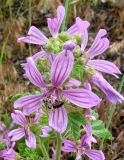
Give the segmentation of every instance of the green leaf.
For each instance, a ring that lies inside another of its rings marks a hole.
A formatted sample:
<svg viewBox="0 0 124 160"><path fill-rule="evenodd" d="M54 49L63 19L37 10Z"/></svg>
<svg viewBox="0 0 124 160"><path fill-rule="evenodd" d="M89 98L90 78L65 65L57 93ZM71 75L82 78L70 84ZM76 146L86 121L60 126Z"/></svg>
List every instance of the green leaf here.
<svg viewBox="0 0 124 160"><path fill-rule="evenodd" d="M40 125L44 125L48 126L48 116L45 114L43 114L41 119L39 121Z"/></svg>
<svg viewBox="0 0 124 160"><path fill-rule="evenodd" d="M74 64L73 69L71 73L72 77L76 78L78 80L82 81L84 70L82 66L83 65L78 64Z"/></svg>
<svg viewBox="0 0 124 160"><path fill-rule="evenodd" d="M102 120L98 120L98 115L94 110L92 114L96 117L96 120L94 121L92 121L91 126L92 124L93 133L94 135L100 138L106 139L107 141L107 139L111 140L112 139L112 135L110 131L106 128L105 129L105 125L103 121Z"/></svg>
<svg viewBox="0 0 124 160"><path fill-rule="evenodd" d="M69 125L70 128L72 132L74 140L75 139L76 140L79 136L81 130L81 126L86 124L86 120L84 116L82 116L84 115L77 112L71 112L68 114L69 123L68 127Z"/></svg>
<svg viewBox="0 0 124 160"><path fill-rule="evenodd" d="M30 160L40 160L41 158L40 152L36 149L31 149L27 147L24 143L18 143L19 155L18 159L21 160L25 160L23 159Z"/></svg>

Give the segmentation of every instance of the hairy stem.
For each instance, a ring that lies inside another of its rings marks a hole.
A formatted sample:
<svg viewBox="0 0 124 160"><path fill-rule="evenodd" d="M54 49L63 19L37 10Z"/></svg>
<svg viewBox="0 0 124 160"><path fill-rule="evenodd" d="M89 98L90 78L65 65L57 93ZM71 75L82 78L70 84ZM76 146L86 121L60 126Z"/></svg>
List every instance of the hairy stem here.
<svg viewBox="0 0 124 160"><path fill-rule="evenodd" d="M56 155L56 160L61 160L61 147L62 143L61 140L61 136L58 132L57 134L57 142Z"/></svg>
<svg viewBox="0 0 124 160"><path fill-rule="evenodd" d="M44 144L41 138L39 138L39 147L45 159L46 160L50 160L48 153Z"/></svg>

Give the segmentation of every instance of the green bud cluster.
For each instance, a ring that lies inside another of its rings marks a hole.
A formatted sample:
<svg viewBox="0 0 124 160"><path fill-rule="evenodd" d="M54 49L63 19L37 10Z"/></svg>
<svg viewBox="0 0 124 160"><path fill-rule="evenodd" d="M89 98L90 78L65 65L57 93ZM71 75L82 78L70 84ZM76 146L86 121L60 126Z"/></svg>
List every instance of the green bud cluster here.
<svg viewBox="0 0 124 160"><path fill-rule="evenodd" d="M63 49L65 43L68 42L73 42L78 45L81 45L83 37L82 39L82 36L77 34L78 35L75 35L72 39L66 32L62 32L60 33L59 33L58 37L54 38L53 37L49 38L49 42L45 45L45 51L48 52L53 52L55 54L59 54Z"/></svg>
<svg viewBox="0 0 124 160"><path fill-rule="evenodd" d="M94 68L90 67L89 68L88 66L84 68L84 72L85 78L84 76L85 79L83 80L91 79L92 77L96 72L96 70Z"/></svg>

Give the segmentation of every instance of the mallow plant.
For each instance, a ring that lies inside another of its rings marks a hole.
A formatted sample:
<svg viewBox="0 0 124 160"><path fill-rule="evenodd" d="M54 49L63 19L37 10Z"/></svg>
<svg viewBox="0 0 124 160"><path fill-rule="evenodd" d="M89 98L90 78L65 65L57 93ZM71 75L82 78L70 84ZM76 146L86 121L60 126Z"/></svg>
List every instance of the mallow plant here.
<svg viewBox="0 0 124 160"><path fill-rule="evenodd" d="M109 74L118 78L121 73L115 64L105 60L97 59L97 57L108 49L110 43L107 37L107 32L104 28L99 30L91 46L87 48L88 38L88 30L90 23L81 19L82 18L77 17L74 24L66 31L62 32L60 30L65 14L65 8L62 6L58 6L56 18L47 18L48 27L52 37L47 37L38 29L34 26L31 26L26 36L18 38L18 43L24 42L39 45L41 49L31 57L27 57L25 62L22 66L25 72L24 76L38 89L30 93L18 94L13 97L14 105L14 109L11 115L12 119L7 127L3 122L0 126L0 157L5 160L28 159L32 159L39 160L43 159L48 160L57 160L69 158L79 160L85 159L98 160L105 160L105 155L99 148L100 138L111 139L112 137L111 133L105 127L104 123L98 119L97 108L100 104L103 98L107 101L109 101L114 104L121 103L124 99L124 97L119 93L108 83L104 77L104 73Z"/></svg>

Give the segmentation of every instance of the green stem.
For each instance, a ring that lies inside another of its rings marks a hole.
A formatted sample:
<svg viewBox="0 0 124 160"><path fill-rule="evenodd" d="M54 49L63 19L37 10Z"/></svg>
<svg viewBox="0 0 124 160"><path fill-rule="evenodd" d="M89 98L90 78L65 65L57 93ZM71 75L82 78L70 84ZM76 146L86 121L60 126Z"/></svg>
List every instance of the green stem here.
<svg viewBox="0 0 124 160"><path fill-rule="evenodd" d="M31 26L32 20L32 0L29 0L29 28ZM29 51L31 57L32 55L32 49L30 43L29 45Z"/></svg>
<svg viewBox="0 0 124 160"><path fill-rule="evenodd" d="M106 126L107 130L108 129L111 123L112 119L114 113L116 108L116 104L115 103L112 107L112 111L110 112L109 116ZM120 83L118 88L118 92L121 92L124 84L124 75L123 75ZM100 146L100 150L101 149L103 148L104 140L106 139L102 139Z"/></svg>
<svg viewBox="0 0 124 160"><path fill-rule="evenodd" d="M56 155L56 160L61 160L61 147L62 143L61 140L61 136L58 132L57 134L57 142Z"/></svg>
<svg viewBox="0 0 124 160"><path fill-rule="evenodd" d="M64 20L62 24L61 31L64 31L67 25L68 20L69 10L70 0L66 0L65 3L65 16Z"/></svg>
<svg viewBox="0 0 124 160"><path fill-rule="evenodd" d="M39 147L43 155L46 160L50 160L48 153L44 144L42 140L42 139L39 138Z"/></svg>

